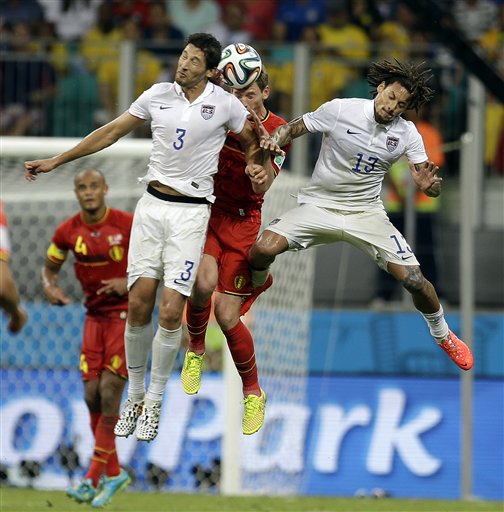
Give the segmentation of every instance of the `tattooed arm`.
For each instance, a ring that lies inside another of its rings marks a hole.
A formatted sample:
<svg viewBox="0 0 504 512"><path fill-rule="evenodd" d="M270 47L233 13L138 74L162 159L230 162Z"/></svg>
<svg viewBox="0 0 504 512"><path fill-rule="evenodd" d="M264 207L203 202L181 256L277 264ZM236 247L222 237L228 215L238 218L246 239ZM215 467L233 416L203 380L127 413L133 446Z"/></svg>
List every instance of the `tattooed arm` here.
<svg viewBox="0 0 504 512"><path fill-rule="evenodd" d="M309 132L305 125L301 116L291 121L287 124L279 127L267 138L262 138L260 144L263 149L271 151L277 146L281 147L287 145L294 139Z"/></svg>

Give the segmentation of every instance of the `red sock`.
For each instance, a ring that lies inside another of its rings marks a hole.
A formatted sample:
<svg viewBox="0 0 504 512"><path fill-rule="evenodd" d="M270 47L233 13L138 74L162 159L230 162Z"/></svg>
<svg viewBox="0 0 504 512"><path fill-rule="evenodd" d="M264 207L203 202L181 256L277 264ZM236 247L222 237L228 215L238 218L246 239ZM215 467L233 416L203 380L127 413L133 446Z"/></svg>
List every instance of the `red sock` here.
<svg viewBox="0 0 504 512"><path fill-rule="evenodd" d="M90 412L90 423L93 436L95 436L96 428L98 423L101 416L101 411L97 412Z"/></svg>
<svg viewBox="0 0 504 512"><path fill-rule="evenodd" d="M116 450L114 450L109 456L109 457L106 468L105 469L105 474L109 477L113 477L118 476L121 470L119 462L118 455Z"/></svg>
<svg viewBox="0 0 504 512"><path fill-rule="evenodd" d="M205 337L211 311L211 301L202 309L195 308L189 299L187 303L186 316L187 326L190 337L189 346L189 350L199 355L205 352Z"/></svg>
<svg viewBox="0 0 504 512"><path fill-rule="evenodd" d="M108 464L109 460L111 454L115 453L115 442L114 427L119 418L118 416L104 416L102 415L97 424L95 432L95 443L93 455L91 459L91 463L87 473L84 478L86 479L91 478L94 487L98 487L99 480ZM116 474L120 474L118 470Z"/></svg>
<svg viewBox="0 0 504 512"><path fill-rule="evenodd" d="M252 394L261 395L261 390L259 385L258 378L253 339L248 329L240 320L237 325L228 331L224 332L233 360L242 380L243 388L243 392L245 396Z"/></svg>

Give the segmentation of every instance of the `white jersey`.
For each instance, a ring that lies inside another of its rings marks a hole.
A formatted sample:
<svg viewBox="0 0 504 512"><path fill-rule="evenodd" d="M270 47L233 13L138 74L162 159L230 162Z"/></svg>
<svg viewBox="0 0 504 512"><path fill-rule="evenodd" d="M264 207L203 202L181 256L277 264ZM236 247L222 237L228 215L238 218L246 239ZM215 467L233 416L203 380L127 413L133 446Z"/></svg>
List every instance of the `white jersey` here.
<svg viewBox="0 0 504 512"><path fill-rule="evenodd" d="M189 103L178 83L157 83L142 94L129 108L129 113L138 118L151 121L152 138L153 144L147 174L140 180L145 183L156 181L168 186L187 196L204 197L213 203L213 175L217 172L219 154L224 144L228 130L239 134L243 128L249 112L237 98L220 87L208 82L204 91L193 103Z"/></svg>
<svg viewBox="0 0 504 512"><path fill-rule="evenodd" d="M323 207L352 211L360 211L384 208L380 196L383 179L393 163L404 154L415 164L424 162L428 159L424 147L423 141L414 124L400 117L387 124L378 124L374 118L374 101L363 99L335 99L322 105L314 112L303 114L303 120L309 132L323 132L323 139L318 159L309 184L299 192L298 203L311 203Z"/></svg>

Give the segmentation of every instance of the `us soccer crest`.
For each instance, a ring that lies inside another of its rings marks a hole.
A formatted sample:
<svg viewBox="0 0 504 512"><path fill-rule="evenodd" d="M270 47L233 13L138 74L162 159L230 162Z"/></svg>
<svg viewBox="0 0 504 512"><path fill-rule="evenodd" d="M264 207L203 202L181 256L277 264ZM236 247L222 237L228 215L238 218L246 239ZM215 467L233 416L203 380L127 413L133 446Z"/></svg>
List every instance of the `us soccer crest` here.
<svg viewBox="0 0 504 512"><path fill-rule="evenodd" d="M201 113L202 117L206 120L210 119L214 114L215 110L215 106L213 105L202 105L201 109Z"/></svg>
<svg viewBox="0 0 504 512"><path fill-rule="evenodd" d="M390 153L394 152L397 148L398 147L399 139L395 137L390 136L388 137L387 138L386 145L387 149Z"/></svg>

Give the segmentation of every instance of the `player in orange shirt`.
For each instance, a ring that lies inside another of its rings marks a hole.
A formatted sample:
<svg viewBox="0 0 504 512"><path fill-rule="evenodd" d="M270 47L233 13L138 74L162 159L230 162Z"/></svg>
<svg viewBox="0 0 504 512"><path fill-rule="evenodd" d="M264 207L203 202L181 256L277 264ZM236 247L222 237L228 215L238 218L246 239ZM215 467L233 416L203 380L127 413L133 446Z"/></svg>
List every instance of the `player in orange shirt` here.
<svg viewBox="0 0 504 512"><path fill-rule="evenodd" d="M11 333L18 333L23 327L27 320L27 315L24 309L21 307L19 293L10 266L10 257L11 253L10 238L8 232L7 218L3 209L3 204L0 200L0 306L9 318L8 329Z"/></svg>
<svg viewBox="0 0 504 512"><path fill-rule="evenodd" d="M58 274L70 250L74 255L74 269L85 295L86 317L80 359L80 368L84 386L85 401L90 413L91 427L95 440L94 450L89 469L80 484L67 490L67 494L79 503L88 502L95 508L107 504L115 493L129 484L131 480L127 472L120 468L115 445L114 427L118 419L120 403L127 377L124 337L128 305L126 268L132 218L132 214L109 208L104 201L108 188L102 172L89 168L76 175L74 182L76 195L82 210L58 226L48 249L46 262L42 270L42 281L45 295L52 304L62 306L69 304L70 300L58 285Z"/></svg>
<svg viewBox="0 0 504 512"><path fill-rule="evenodd" d="M243 305L244 300L253 294L247 257L250 248L257 238L261 223L261 209L264 199L264 192L257 192L244 170L246 165L245 155L235 134L229 133L220 155L214 190L216 201L212 207L204 253L191 297L187 304L187 322L190 339L181 374L184 391L189 394L197 393L201 384L201 371L205 347L205 336L212 306L211 295L216 291L214 310L216 319L226 338L230 352L243 383L244 409L242 428L244 434L253 434L263 425L266 395L259 385L253 339L247 327L241 322L240 317L248 307ZM256 114L256 122L260 122L268 133L286 122L268 110L263 103L269 96L268 74L264 71L249 88L239 90L233 89L233 93L248 109ZM279 171L285 157L272 157L266 190L270 187Z"/></svg>

